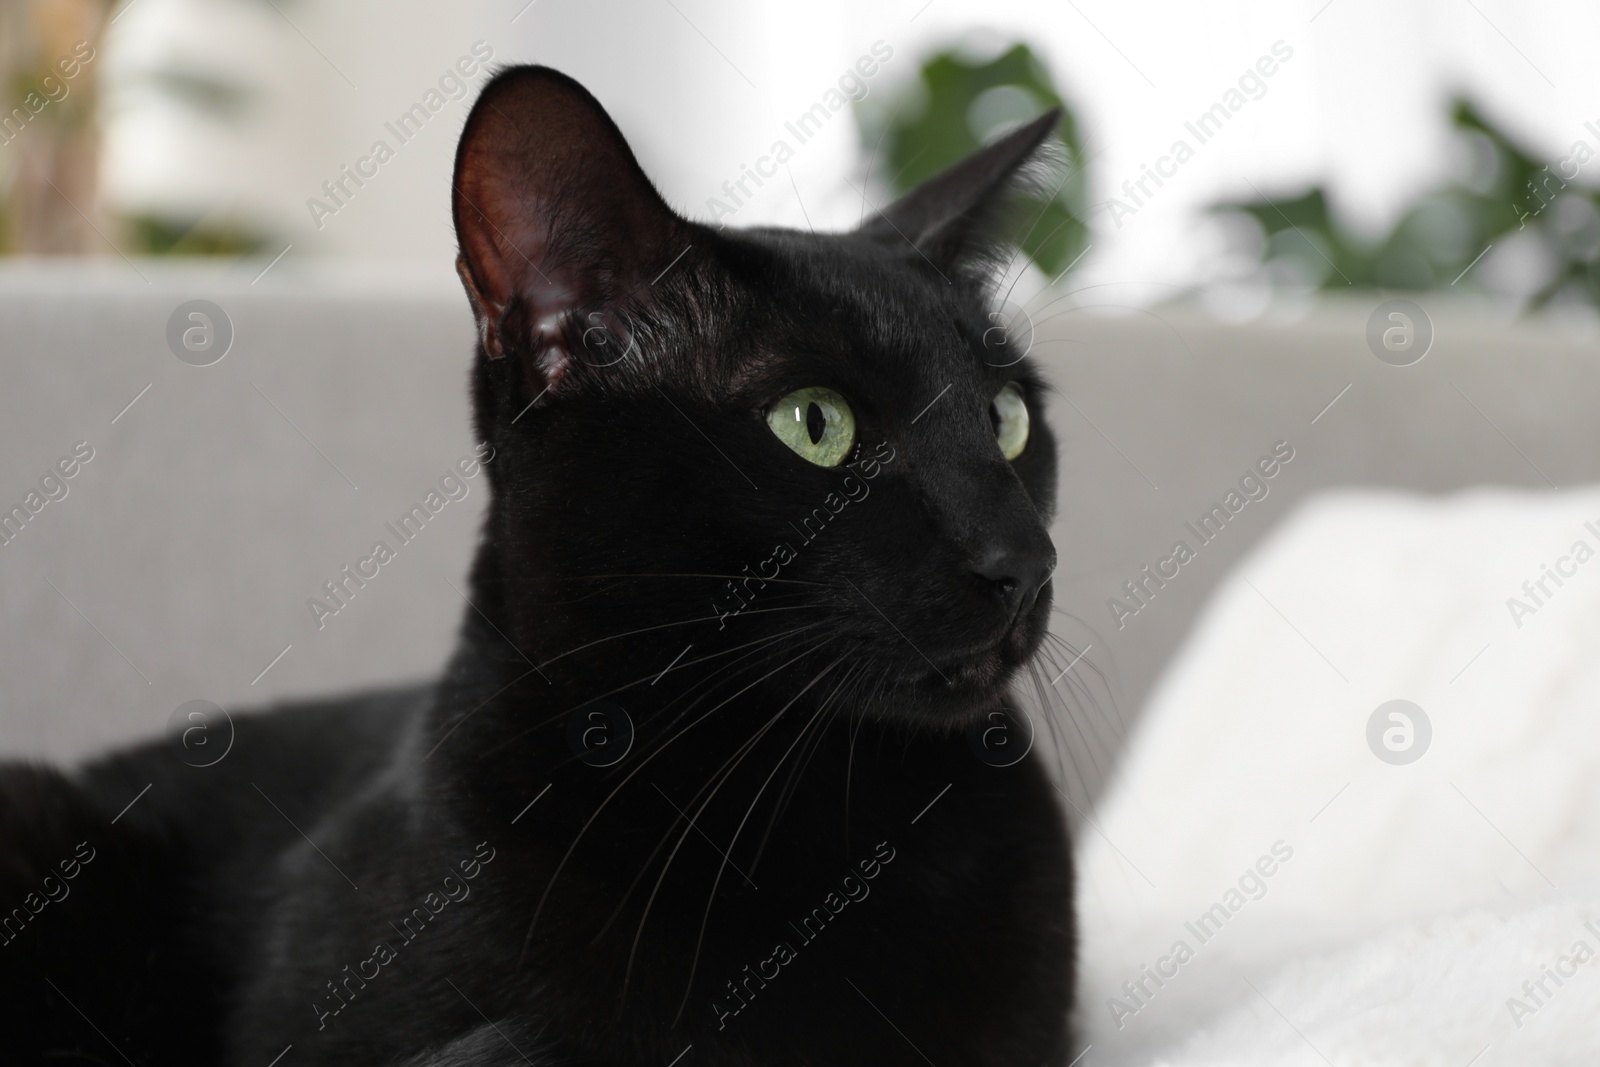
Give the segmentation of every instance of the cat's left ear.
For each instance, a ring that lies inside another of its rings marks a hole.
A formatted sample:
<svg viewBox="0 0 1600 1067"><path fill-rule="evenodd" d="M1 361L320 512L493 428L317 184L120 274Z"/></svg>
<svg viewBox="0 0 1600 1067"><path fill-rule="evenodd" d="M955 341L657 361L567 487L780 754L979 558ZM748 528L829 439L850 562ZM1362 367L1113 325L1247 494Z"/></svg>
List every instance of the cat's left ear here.
<svg viewBox="0 0 1600 1067"><path fill-rule="evenodd" d="M670 210L641 169L620 131L593 96L574 80L545 66L520 66L501 71L482 91L465 124L455 163L452 209L460 248L458 268L477 317L482 343L490 359L509 354L525 358L536 388L555 390L574 361L600 345L607 363L626 345L626 310L643 302L654 277L687 247L686 224Z"/></svg>
<svg viewBox="0 0 1600 1067"><path fill-rule="evenodd" d="M1059 106L1014 130L927 181L877 213L860 227L863 234L888 243L910 243L941 271L982 277L992 264L1006 195L1018 184L1020 173L1041 154L1041 146L1060 122L1062 111Z"/></svg>

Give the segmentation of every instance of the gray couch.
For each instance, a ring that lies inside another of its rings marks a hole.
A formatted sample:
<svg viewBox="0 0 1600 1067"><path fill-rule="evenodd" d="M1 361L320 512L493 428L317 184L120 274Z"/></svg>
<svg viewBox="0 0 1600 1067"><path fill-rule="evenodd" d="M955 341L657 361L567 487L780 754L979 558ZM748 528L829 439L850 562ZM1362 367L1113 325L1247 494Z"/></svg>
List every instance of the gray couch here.
<svg viewBox="0 0 1600 1067"><path fill-rule="evenodd" d="M0 752L69 759L163 728L179 704L202 698L235 710L271 700L427 676L441 666L462 610L463 580L485 494L480 475L335 614L316 618L307 606L472 448L466 393L473 328L450 265L297 268L285 261L253 281L262 264L223 266L97 262L0 265L0 508L35 501L0 549ZM1409 368L1380 363L1363 338L1377 296L1324 303L1296 322L1223 325L1191 309L1079 309L1067 299L1040 313L1034 350L1059 390L1049 415L1062 444L1055 630L1086 657L1057 687L1076 710L1064 727L1077 757L1068 792L1087 807L1152 683L1220 578L1302 496L1333 485L1370 484L1439 492L1482 483L1559 487L1600 478L1600 369L1595 342L1546 326L1506 324L1479 307L1425 300L1438 333L1428 356ZM1191 523L1212 510L1281 441L1294 452L1238 512L1163 585L1148 579ZM195 298L220 305L234 329L230 351L209 367L203 351L179 360L168 340L169 317ZM82 441L93 459L56 467ZM1142 606L1123 583L1141 582Z"/></svg>

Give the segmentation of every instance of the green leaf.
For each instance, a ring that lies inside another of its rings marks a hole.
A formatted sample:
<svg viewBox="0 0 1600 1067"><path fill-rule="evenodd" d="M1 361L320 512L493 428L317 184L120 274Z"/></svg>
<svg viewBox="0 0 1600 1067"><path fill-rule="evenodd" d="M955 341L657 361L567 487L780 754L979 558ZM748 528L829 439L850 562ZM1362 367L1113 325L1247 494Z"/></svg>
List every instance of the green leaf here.
<svg viewBox="0 0 1600 1067"><path fill-rule="evenodd" d="M1450 119L1474 161L1468 172L1418 196L1403 211L1391 229L1375 241L1362 238L1331 210L1325 190L1319 185L1292 197L1269 197L1213 204L1212 212L1240 214L1254 220L1265 237L1261 264L1286 268L1266 271L1269 278L1311 278L1318 288L1366 287L1396 290L1483 289L1472 269L1490 247L1514 239L1534 242L1555 266L1553 277L1528 299L1535 308L1558 296L1600 307L1600 191L1573 183L1581 174L1582 161L1541 162L1464 99L1451 104ZM1600 146L1589 145L1589 152L1600 156Z"/></svg>

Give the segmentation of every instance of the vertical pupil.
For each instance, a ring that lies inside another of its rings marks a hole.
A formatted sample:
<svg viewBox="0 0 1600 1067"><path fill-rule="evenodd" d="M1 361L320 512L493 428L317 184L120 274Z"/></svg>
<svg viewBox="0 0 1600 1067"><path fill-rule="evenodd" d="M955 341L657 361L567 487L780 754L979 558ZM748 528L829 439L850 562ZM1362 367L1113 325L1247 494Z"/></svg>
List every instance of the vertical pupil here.
<svg viewBox="0 0 1600 1067"><path fill-rule="evenodd" d="M1002 420L1000 414L996 405L991 404L989 413L993 431L996 437L999 434Z"/></svg>
<svg viewBox="0 0 1600 1067"><path fill-rule="evenodd" d="M805 419L808 435L813 446L820 442L826 427L826 419L818 404L811 402L807 407Z"/></svg>

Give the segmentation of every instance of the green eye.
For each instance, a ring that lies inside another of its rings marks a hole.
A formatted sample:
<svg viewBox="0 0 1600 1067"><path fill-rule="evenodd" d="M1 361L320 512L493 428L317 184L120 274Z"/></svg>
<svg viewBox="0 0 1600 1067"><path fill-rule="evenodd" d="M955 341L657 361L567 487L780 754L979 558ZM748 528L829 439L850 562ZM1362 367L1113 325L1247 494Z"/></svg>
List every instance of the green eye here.
<svg viewBox="0 0 1600 1067"><path fill-rule="evenodd" d="M1007 383L997 394L991 404L990 415L997 441L1006 460L1015 460L1024 450L1029 439L1030 419L1026 403L1019 387L1013 383Z"/></svg>
<svg viewBox="0 0 1600 1067"><path fill-rule="evenodd" d="M848 402L836 392L819 386L797 390L782 398L769 409L767 419L770 428L783 443L809 462L826 467L837 466L846 458L855 442L855 420Z"/></svg>

